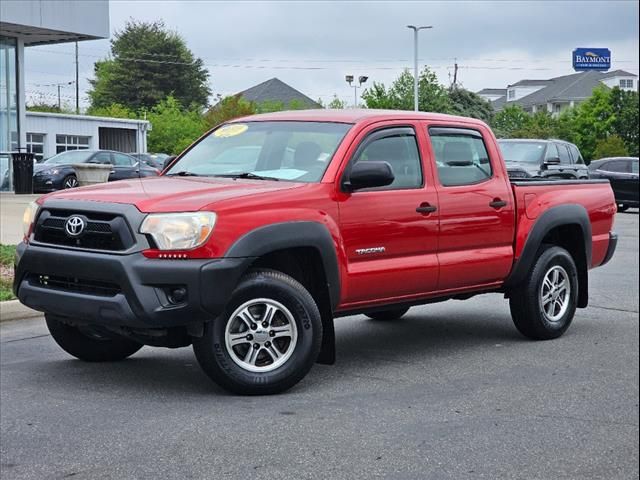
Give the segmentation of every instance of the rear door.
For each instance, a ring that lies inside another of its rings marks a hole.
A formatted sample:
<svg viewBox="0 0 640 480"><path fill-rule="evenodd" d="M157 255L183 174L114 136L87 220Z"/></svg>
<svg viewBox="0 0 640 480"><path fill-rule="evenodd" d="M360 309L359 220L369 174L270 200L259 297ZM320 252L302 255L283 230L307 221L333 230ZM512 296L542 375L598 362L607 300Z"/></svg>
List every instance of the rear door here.
<svg viewBox="0 0 640 480"><path fill-rule="evenodd" d="M338 184L339 194L338 201L341 232L347 259L347 273L343 293L343 306L356 306L360 303L376 300L389 302L407 300L435 290L438 278L437 243L438 222L437 195L430 172L424 168L416 131L418 125L409 122L400 124L376 124L365 129L357 138L347 156L349 160L338 179L340 183L354 163L361 161L385 161L390 164L395 176L394 182L388 186L355 191L347 194Z"/></svg>
<svg viewBox="0 0 640 480"><path fill-rule="evenodd" d="M568 146L563 143L554 143L557 149L560 161L560 165L548 165L548 176L552 176L556 175L563 178L577 178L577 171L572 159Z"/></svg>
<svg viewBox="0 0 640 480"><path fill-rule="evenodd" d="M571 154L572 160L575 170L577 178L589 178L589 173L588 168L585 163L577 147L573 144L569 144L568 147Z"/></svg>
<svg viewBox="0 0 640 480"><path fill-rule="evenodd" d="M515 225L513 200L510 184L502 167L497 147L488 130L455 125L432 125L426 125L430 146L429 160L436 165L436 187L438 191L438 210L440 217L439 251L440 275L438 290L451 290L500 282L506 277L511 269L513 258L512 244Z"/></svg>

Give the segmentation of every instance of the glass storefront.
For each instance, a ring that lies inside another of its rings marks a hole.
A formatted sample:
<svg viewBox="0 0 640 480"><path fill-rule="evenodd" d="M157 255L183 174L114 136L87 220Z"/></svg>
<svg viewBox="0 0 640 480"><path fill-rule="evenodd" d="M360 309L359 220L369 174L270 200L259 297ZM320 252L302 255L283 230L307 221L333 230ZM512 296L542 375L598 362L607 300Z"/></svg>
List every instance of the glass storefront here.
<svg viewBox="0 0 640 480"><path fill-rule="evenodd" d="M6 190L10 189L9 152L16 151L18 146L18 113L17 90L17 43L15 38L0 36L0 190Z"/></svg>

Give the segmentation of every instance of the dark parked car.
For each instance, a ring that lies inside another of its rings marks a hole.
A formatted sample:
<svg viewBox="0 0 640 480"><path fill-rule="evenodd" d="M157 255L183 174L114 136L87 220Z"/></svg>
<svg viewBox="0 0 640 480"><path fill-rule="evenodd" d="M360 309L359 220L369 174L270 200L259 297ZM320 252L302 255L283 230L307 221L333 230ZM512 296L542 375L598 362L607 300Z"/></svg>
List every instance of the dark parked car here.
<svg viewBox="0 0 640 480"><path fill-rule="evenodd" d="M49 192L57 190L78 187L78 182L72 165L79 163L111 164L113 167L109 177L109 181L159 175L159 170L140 162L132 156L119 152L104 150L74 150L60 153L34 166L34 191L40 193Z"/></svg>
<svg viewBox="0 0 640 480"><path fill-rule="evenodd" d="M131 155L137 159L142 161L148 165L157 169L162 170L166 159L170 155L163 153L132 153Z"/></svg>
<svg viewBox="0 0 640 480"><path fill-rule="evenodd" d="M559 179L589 179L589 170L578 149L575 145L564 141L554 140L519 139L502 139L498 141L507 168L509 177L513 179L534 178Z"/></svg>
<svg viewBox="0 0 640 480"><path fill-rule="evenodd" d="M610 180L611 186L614 192L615 198L619 211L624 211L631 207L638 208L640 205L639 195L640 191L639 168L639 161L638 157L611 157L593 161L589 166L591 178L606 178Z"/></svg>

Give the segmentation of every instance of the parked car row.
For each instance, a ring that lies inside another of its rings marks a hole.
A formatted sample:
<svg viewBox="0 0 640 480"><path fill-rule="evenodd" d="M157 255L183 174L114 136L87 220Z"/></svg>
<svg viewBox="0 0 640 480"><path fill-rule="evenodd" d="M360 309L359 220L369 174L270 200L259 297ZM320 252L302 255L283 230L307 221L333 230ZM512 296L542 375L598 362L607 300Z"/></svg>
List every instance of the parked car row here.
<svg viewBox="0 0 640 480"><path fill-rule="evenodd" d="M127 154L119 152L106 150L74 150L60 153L34 166L34 192L43 193L77 187L78 183L74 169L73 164L87 163L113 165L109 177L110 181L159 175L160 170Z"/></svg>

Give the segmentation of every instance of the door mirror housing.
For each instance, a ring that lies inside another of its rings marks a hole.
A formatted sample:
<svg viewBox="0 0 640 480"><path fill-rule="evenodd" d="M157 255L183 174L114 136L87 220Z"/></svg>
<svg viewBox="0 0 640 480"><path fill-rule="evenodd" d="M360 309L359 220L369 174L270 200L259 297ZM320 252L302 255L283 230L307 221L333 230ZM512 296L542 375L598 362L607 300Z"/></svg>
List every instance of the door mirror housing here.
<svg viewBox="0 0 640 480"><path fill-rule="evenodd" d="M382 161L359 161L354 164L348 177L343 185L347 191L354 191L360 189L378 187L390 185L396 179L391 166L388 162Z"/></svg>
<svg viewBox="0 0 640 480"><path fill-rule="evenodd" d="M557 157L551 157L546 159L544 162L545 165L558 165L561 163L560 158L556 156Z"/></svg>

